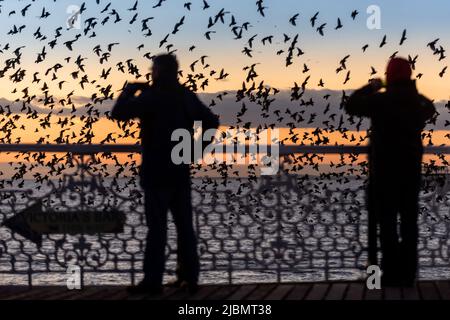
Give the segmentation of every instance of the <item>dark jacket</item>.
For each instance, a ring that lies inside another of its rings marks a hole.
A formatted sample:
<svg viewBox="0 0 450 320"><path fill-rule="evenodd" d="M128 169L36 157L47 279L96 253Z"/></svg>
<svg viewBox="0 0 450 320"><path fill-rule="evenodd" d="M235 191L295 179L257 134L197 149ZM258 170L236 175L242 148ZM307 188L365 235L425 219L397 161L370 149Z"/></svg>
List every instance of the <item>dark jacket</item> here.
<svg viewBox="0 0 450 320"><path fill-rule="evenodd" d="M368 85L354 92L349 99L345 107L346 111L351 115L371 118L370 151L369 157L371 178L377 177L387 181L383 177L389 179L395 176L400 178L409 176L420 177L421 165L423 150L421 134L428 120L432 118L436 111L432 102L417 91L415 81L407 81L388 86L385 92L374 92L373 87Z"/></svg>
<svg viewBox="0 0 450 320"><path fill-rule="evenodd" d="M139 96L135 97L135 90L127 88L122 93L112 111L112 118L123 121L138 118L141 124L141 141L143 149L141 171L141 183L144 187L171 185L175 182L184 182L189 181L189 164L175 165L171 158L172 148L180 142L171 141L173 131L177 129L186 129L190 131L192 137L194 121L202 121L203 132L209 129L217 129L219 125L218 117L213 114L198 98L195 93L177 83L176 85L167 87L150 86L144 85L139 88L142 92Z"/></svg>

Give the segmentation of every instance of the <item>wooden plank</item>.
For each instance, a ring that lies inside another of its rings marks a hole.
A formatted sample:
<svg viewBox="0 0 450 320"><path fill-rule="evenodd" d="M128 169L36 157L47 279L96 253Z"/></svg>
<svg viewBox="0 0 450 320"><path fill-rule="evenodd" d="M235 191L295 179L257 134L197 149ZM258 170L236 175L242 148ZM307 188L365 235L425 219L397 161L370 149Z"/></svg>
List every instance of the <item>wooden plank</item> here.
<svg viewBox="0 0 450 320"><path fill-rule="evenodd" d="M164 300L170 300L173 295L180 291L180 289L175 287L164 287L164 290L162 296L161 295L159 299ZM148 296L144 299L149 300L156 300L159 298L156 296Z"/></svg>
<svg viewBox="0 0 450 320"><path fill-rule="evenodd" d="M306 284L299 284L295 285L293 289L291 291L285 298L285 300L303 300L312 287L312 284L304 283Z"/></svg>
<svg viewBox="0 0 450 320"><path fill-rule="evenodd" d="M55 292L55 293L44 298L41 299L44 300L62 300L75 296L79 295L84 291L88 289L89 288L85 288L81 290L68 290L66 287L65 290L63 290L59 292Z"/></svg>
<svg viewBox="0 0 450 320"><path fill-rule="evenodd" d="M163 294L157 294L153 295L153 294L150 295L146 293L141 293L139 294L129 294L126 298L126 300L136 301L137 300L144 300L144 299L148 300L157 299L161 299Z"/></svg>
<svg viewBox="0 0 450 320"><path fill-rule="evenodd" d="M209 286L204 286L200 287L198 291L193 295L191 295L186 299L189 300L202 300L206 299L209 295L216 291L220 289L220 286L216 285L207 285Z"/></svg>
<svg viewBox="0 0 450 320"><path fill-rule="evenodd" d="M44 300L61 300L70 299L68 298L76 299L76 297L86 293L86 291L90 291L92 287L87 287L80 290L70 290L65 287L62 287L62 291L58 291L51 295L47 296L41 299Z"/></svg>
<svg viewBox="0 0 450 320"><path fill-rule="evenodd" d="M255 290L257 289L257 285L240 285L236 291L231 295L226 299L228 300L243 300Z"/></svg>
<svg viewBox="0 0 450 320"><path fill-rule="evenodd" d="M134 300L132 301L139 300L159 300L164 299L166 295L171 294L177 290L179 289L175 288L169 288L163 287L163 289L162 293L154 294L156 293L149 293L131 294L125 290L127 294L123 299L128 300Z"/></svg>
<svg viewBox="0 0 450 320"><path fill-rule="evenodd" d="M59 286L57 287L47 288L47 289L37 293L34 295L26 298L24 299L39 300L43 300L56 297L65 292L69 290L65 287Z"/></svg>
<svg viewBox="0 0 450 320"><path fill-rule="evenodd" d="M277 286L274 284L264 284L262 285L258 285L257 289L252 292L245 300L263 300L267 295L271 293L271 291Z"/></svg>
<svg viewBox="0 0 450 320"><path fill-rule="evenodd" d="M78 300L100 300L102 299L109 294L111 294L112 289L108 288L100 287L96 287L96 290L94 290L89 294L85 294L78 296L80 297L74 296L73 295L73 299Z"/></svg>
<svg viewBox="0 0 450 320"><path fill-rule="evenodd" d="M373 289L371 290L367 288L365 291L364 301L365 300L382 300L383 296L383 293L381 289Z"/></svg>
<svg viewBox="0 0 450 320"><path fill-rule="evenodd" d="M96 299L115 300L128 299L160 299L181 300L185 299L202 300L240 300L244 299L253 300L283 300L300 300L304 299L311 300L359 300L363 299L372 300L378 300L382 299L389 300L417 300L421 299L430 300L437 300L441 299L450 300L450 281L427 281L419 283L414 287L403 288L387 287L382 290L368 290L363 282L341 283L318 283L312 284L306 283L292 284L226 285L214 285L201 287L197 293L191 296L187 291L174 288L165 288L162 295L142 295L130 296L124 287L87 287L82 290L69 290L65 287L36 287L31 290L27 287L21 286L0 287L0 299L63 300L81 300Z"/></svg>
<svg viewBox="0 0 450 320"><path fill-rule="evenodd" d="M403 300L420 300L420 295L417 283L416 285L412 287L408 287L402 288L403 298Z"/></svg>
<svg viewBox="0 0 450 320"><path fill-rule="evenodd" d="M402 298L402 291L401 287L386 287L382 290L384 290L384 300L401 300Z"/></svg>
<svg viewBox="0 0 450 320"><path fill-rule="evenodd" d="M21 286L2 286L4 287L0 287L0 300L3 300L9 297L10 296L24 292L29 290L29 287Z"/></svg>
<svg viewBox="0 0 450 320"><path fill-rule="evenodd" d="M327 293L330 286L330 284L322 283L317 283L319 284L314 284L311 289L307 295L305 299L308 300L323 300L325 297Z"/></svg>
<svg viewBox="0 0 450 320"><path fill-rule="evenodd" d="M435 284L439 292L440 296L442 300L450 300L450 282L446 281L437 281Z"/></svg>
<svg viewBox="0 0 450 320"><path fill-rule="evenodd" d="M347 300L358 301L363 300L366 287L366 283L364 282L358 282L356 283L350 283L349 285L345 296L345 300Z"/></svg>
<svg viewBox="0 0 450 320"><path fill-rule="evenodd" d="M147 294L145 293L137 295L130 295L128 292L126 287L107 287L104 292L98 294L94 299L117 300L121 300L125 299L134 300L142 300L166 299L170 297L174 294L178 292L178 291L182 292L184 291L177 288L169 287L163 287L163 293L159 294Z"/></svg>
<svg viewBox="0 0 450 320"><path fill-rule="evenodd" d="M421 282L419 283L419 287L420 293L422 300L439 300L440 298L439 293L436 287L433 282L427 282Z"/></svg>
<svg viewBox="0 0 450 320"><path fill-rule="evenodd" d="M103 299L106 300L122 300L126 299L129 295L126 288L125 287L123 288L117 289L116 292L110 295L104 297Z"/></svg>
<svg viewBox="0 0 450 320"><path fill-rule="evenodd" d="M8 295L5 299L10 300L44 300L48 298L53 299L63 293L68 291L66 287L58 286L43 286L39 287L35 287L31 289L25 289L20 291L13 294Z"/></svg>
<svg viewBox="0 0 450 320"><path fill-rule="evenodd" d="M268 295L265 298L265 300L283 300L291 291L294 287L294 285L292 284L279 284L281 285L277 285L275 289Z"/></svg>
<svg viewBox="0 0 450 320"><path fill-rule="evenodd" d="M344 283L332 283L327 295L326 296L325 300L343 300L345 295L346 290L348 286L348 284Z"/></svg>
<svg viewBox="0 0 450 320"><path fill-rule="evenodd" d="M68 296L62 299L66 300L84 300L95 299L95 295L97 295L104 290L103 288L95 287L87 287L87 288L80 290L71 290L71 295Z"/></svg>
<svg viewBox="0 0 450 320"><path fill-rule="evenodd" d="M126 300L134 300L132 301L139 300L165 300L180 289L172 287L163 287L163 292L158 294L151 293L133 294L132 294L127 293L129 294L123 298Z"/></svg>
<svg viewBox="0 0 450 320"><path fill-rule="evenodd" d="M186 300L191 294L187 291L189 290L181 289L177 288L175 292L172 293L174 294L169 295L165 295L167 296L163 299L172 300Z"/></svg>
<svg viewBox="0 0 450 320"><path fill-rule="evenodd" d="M103 287L99 287L100 290L98 291L92 299L101 300L107 299L110 296L117 295L118 292L122 291L122 293L126 292L126 288L123 288L111 286L107 286ZM85 298L89 299L89 296Z"/></svg>
<svg viewBox="0 0 450 320"><path fill-rule="evenodd" d="M238 290L239 286L235 285L226 285L228 286L223 286L218 290L206 298L206 300L224 300Z"/></svg>
<svg viewBox="0 0 450 320"><path fill-rule="evenodd" d="M29 299L33 299L34 296L41 294L41 295L50 289L51 288L40 287L35 288L29 289L19 293L13 294L3 299L6 300L16 300Z"/></svg>

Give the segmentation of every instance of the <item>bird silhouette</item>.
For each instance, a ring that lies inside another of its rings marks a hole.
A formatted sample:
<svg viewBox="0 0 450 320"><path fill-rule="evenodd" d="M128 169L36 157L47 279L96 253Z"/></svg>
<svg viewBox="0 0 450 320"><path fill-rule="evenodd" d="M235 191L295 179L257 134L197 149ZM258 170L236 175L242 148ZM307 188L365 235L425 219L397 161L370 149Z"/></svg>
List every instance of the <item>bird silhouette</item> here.
<svg viewBox="0 0 450 320"><path fill-rule="evenodd" d="M337 21L337 27L336 25L335 30L337 30L343 28L343 26L341 22L341 20L339 17Z"/></svg>
<svg viewBox="0 0 450 320"><path fill-rule="evenodd" d="M317 28L317 33L318 31L320 35L323 36L324 36L324 29L327 24L328 23L323 23L322 25Z"/></svg>
<svg viewBox="0 0 450 320"><path fill-rule="evenodd" d="M310 18L311 25L314 29L315 25L315 24L317 20L318 16L320 12L316 12L313 17Z"/></svg>
<svg viewBox="0 0 450 320"><path fill-rule="evenodd" d="M387 44L387 35L384 35L384 36L379 46L381 48Z"/></svg>
<svg viewBox="0 0 450 320"><path fill-rule="evenodd" d="M296 14L292 16L289 20L290 23L294 26L296 26L296 21L299 16L299 13L296 13Z"/></svg>
<svg viewBox="0 0 450 320"><path fill-rule="evenodd" d="M399 44L400 46L404 44L404 43L407 39L406 35L407 31L406 29L405 29L402 34L402 36Z"/></svg>
<svg viewBox="0 0 450 320"><path fill-rule="evenodd" d="M111 121L110 107L128 82L138 81L151 85L153 76L147 67L159 50L182 55L179 77L181 83L193 91L201 92L206 104L217 111L225 109L226 126L245 129L284 128L290 133L281 139L287 143L322 145L338 144L332 136L339 136L339 143L366 144L368 137L366 123L346 116L342 110L357 79L362 83L378 74L378 64L368 57L388 57L380 48L389 47L386 39L399 36L387 32L379 43L366 39L358 40L352 37L349 21L355 21L359 14L358 10L350 10L348 19L330 11L325 14L313 9L313 17L303 19L303 10L293 6L276 26L271 19L276 13L268 2L256 0L249 6L235 7L227 2L206 1L172 2L164 0L142 1L131 0L120 5L112 1L86 1L79 6L79 10L70 16L72 25L81 17L81 28L67 28L54 23L61 14L55 2L35 0L6 6L4 1L2 16L5 25L4 38L0 46L1 61L0 78L12 100L0 105L0 142L5 143L21 143L29 137L36 143L71 143L82 144L139 143L139 122L115 123L112 131L103 129L104 121ZM391 59L411 45L423 46L441 71L435 74L432 68L422 64L428 58L410 53L408 59L413 69L419 71L415 78L427 81L446 81L447 66L443 65L446 55L445 41L434 35L422 44L420 38L403 27L399 43L404 49L394 48ZM59 155L45 163L36 152L17 156L21 164L13 164L16 182L21 182L26 171L32 174L47 171L35 176L35 181L45 181L46 177L61 178L66 169ZM313 169L324 181L332 176L345 182L345 175L322 173L323 156L313 154L292 157L292 172L302 173L304 168ZM333 44L337 41L345 43L346 56L337 60L336 75L315 51L334 52ZM212 170L226 181L228 176L240 179L240 168L216 165L192 167L200 174ZM124 162L115 155L104 155L122 175L127 171L137 173L139 160L133 155ZM346 174L360 170L367 173L367 164L357 165L358 161L348 156L349 160L333 160L332 167L342 169L352 164ZM285 91L264 77L274 67L288 87ZM113 174L109 164L100 163L94 168L104 176ZM450 122L446 118L450 107L442 107L439 122L448 129ZM238 83L236 90L211 93L218 86L233 86ZM219 186L221 182L206 178L201 187ZM311 34L321 35L313 46L308 42ZM327 85L337 84L346 90L328 90ZM426 142L433 140L433 133L426 131L423 137ZM255 167L250 166L250 181L256 180ZM241 179L237 191L241 196L246 192ZM311 188L323 188L317 180ZM311 29L300 28L304 23L312 25ZM0 187L9 183L0 178ZM289 79L289 70L297 75ZM326 26L331 26L340 33L334 32ZM135 174L125 180L133 181ZM299 179L306 179L299 173Z"/></svg>
<svg viewBox="0 0 450 320"><path fill-rule="evenodd" d="M413 59L409 54L408 56L408 60L411 66L412 70L415 70L416 69L416 65L418 57L418 55L416 55Z"/></svg>
<svg viewBox="0 0 450 320"><path fill-rule="evenodd" d="M263 18L265 15L265 14L264 10L268 8L263 5L263 0L257 0L256 4L257 6L257 10Z"/></svg>

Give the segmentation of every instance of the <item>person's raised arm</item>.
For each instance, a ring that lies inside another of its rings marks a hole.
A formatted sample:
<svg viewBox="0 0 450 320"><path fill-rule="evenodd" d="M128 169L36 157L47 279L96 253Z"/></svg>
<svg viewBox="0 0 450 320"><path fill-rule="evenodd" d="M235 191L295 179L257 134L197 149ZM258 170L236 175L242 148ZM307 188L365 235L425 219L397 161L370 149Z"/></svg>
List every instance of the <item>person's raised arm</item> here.
<svg viewBox="0 0 450 320"><path fill-rule="evenodd" d="M188 95L188 109L193 121L202 121L203 132L209 129L216 129L220 126L219 117L212 112L209 108L200 101L196 94L189 92Z"/></svg>
<svg viewBox="0 0 450 320"><path fill-rule="evenodd" d="M380 79L373 79L371 83L356 91L351 95L349 99L345 105L345 111L350 115L358 116L363 117L370 117L372 111L371 106L372 96L381 89L382 83Z"/></svg>
<svg viewBox="0 0 450 320"><path fill-rule="evenodd" d="M112 110L111 115L112 118L121 121L125 121L136 118L140 117L146 106L144 90L149 87L147 84L139 83L133 83L127 85L123 90ZM140 91L142 91L140 95L135 95Z"/></svg>
<svg viewBox="0 0 450 320"><path fill-rule="evenodd" d="M207 146L213 143L217 130L219 126L219 117L214 114L207 106L202 103L195 93L189 91L187 95L188 104L187 102L188 113L192 121L201 121L203 135L207 134L211 138L206 141L204 140L204 136L200 138L202 141L202 155ZM210 130L214 130L214 132L206 132Z"/></svg>

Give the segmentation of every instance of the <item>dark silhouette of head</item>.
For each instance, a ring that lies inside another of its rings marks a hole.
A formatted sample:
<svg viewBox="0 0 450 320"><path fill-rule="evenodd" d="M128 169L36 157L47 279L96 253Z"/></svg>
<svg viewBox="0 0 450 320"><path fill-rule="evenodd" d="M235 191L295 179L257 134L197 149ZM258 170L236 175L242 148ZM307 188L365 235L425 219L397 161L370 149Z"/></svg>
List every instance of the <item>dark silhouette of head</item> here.
<svg viewBox="0 0 450 320"><path fill-rule="evenodd" d="M386 79L387 85L391 85L396 83L403 82L407 81L411 79L412 71L409 61L403 58L394 58L389 61L387 68Z"/></svg>
<svg viewBox="0 0 450 320"><path fill-rule="evenodd" d="M152 76L153 83L156 85L172 85L178 83L178 66L179 68L178 62L175 56L170 54L162 54L157 56L153 59Z"/></svg>

